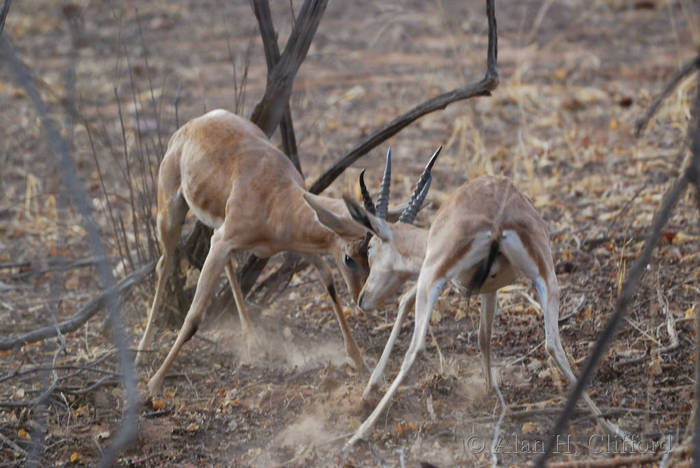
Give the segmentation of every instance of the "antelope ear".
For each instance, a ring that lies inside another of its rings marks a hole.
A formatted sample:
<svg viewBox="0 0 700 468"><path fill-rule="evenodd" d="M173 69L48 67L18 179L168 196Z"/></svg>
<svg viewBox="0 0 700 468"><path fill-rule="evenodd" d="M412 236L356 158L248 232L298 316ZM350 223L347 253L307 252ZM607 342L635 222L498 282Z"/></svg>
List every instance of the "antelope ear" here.
<svg viewBox="0 0 700 468"><path fill-rule="evenodd" d="M361 239L365 234L365 230L354 221L348 217L338 215L333 209L332 204L326 202L328 199L306 192L303 196L308 205L315 211L318 221L326 227L331 230L344 239Z"/></svg>
<svg viewBox="0 0 700 468"><path fill-rule="evenodd" d="M359 225L368 232L376 236L385 242L391 240L391 231L386 222L370 213L356 202L356 201L346 196L343 197L343 198L352 219Z"/></svg>

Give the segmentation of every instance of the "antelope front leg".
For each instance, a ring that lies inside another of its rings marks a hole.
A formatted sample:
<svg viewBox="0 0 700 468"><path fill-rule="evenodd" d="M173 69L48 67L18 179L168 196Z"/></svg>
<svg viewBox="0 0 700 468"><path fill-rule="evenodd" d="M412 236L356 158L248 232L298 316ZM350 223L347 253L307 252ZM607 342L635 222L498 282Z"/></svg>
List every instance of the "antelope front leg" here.
<svg viewBox="0 0 700 468"><path fill-rule="evenodd" d="M247 308L244 302L244 296L236 277L235 267L233 261L230 257L225 268L227 278L231 287L234 299L241 323L241 327L244 333L255 335L255 328L251 320L250 320Z"/></svg>
<svg viewBox="0 0 700 468"><path fill-rule="evenodd" d="M142 364L145 358L145 353L143 351L147 348L148 344L151 340L154 329L155 316L161 304L168 278L173 270L172 254L163 253L158 261L156 268L157 281L156 286L156 290L152 304L149 310L146 328L137 348L135 362L137 365Z"/></svg>
<svg viewBox="0 0 700 468"><path fill-rule="evenodd" d="M196 333L206 307L209 302L219 278L229 258L231 247L219 239L216 231L212 238L212 243L200 275L193 301L175 342L163 363L148 383L148 390L151 395L158 393L168 370L183 345Z"/></svg>
<svg viewBox="0 0 700 468"><path fill-rule="evenodd" d="M162 197L169 201L165 210L160 212L157 217L157 235L161 251L161 256L156 267L156 274L157 278L155 295L148 316L146 328L138 346L135 360L136 364L142 364L145 355L144 351L150 342L154 329L155 317L161 305L168 279L173 270L175 257L175 250L188 209L184 199L167 181L159 180L159 193L163 193Z"/></svg>
<svg viewBox="0 0 700 468"><path fill-rule="evenodd" d="M336 291L331 272L326 263L321 257L314 255L305 255L306 259L315 266L319 273L323 284L331 299L335 316L340 326L347 355L350 357L358 371L368 370L358 346L347 323L343 310L339 302Z"/></svg>
<svg viewBox="0 0 700 468"><path fill-rule="evenodd" d="M414 284L401 298L398 312L389 338L386 344L380 359L371 375L370 379L363 393L362 398L367 399L378 387L383 377L384 371L392 350L401 328L402 323L404 320L410 307L415 303L416 291L416 287Z"/></svg>
<svg viewBox="0 0 700 468"><path fill-rule="evenodd" d="M433 307L445 283L444 279L434 278L432 274L425 274L421 271L416 288L415 326L411 342L403 361L399 372L387 391L368 418L362 423L350 440L346 443L344 448L347 449L359 440L365 438L389 403L391 399L406 376L415 361L418 353L422 350L429 325Z"/></svg>

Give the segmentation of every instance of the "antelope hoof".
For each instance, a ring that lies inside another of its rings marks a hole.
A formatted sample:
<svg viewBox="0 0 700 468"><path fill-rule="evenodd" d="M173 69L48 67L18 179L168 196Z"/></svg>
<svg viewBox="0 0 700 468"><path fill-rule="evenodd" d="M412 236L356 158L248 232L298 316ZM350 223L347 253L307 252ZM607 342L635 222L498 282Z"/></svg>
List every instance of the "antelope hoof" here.
<svg viewBox="0 0 700 468"><path fill-rule="evenodd" d="M152 397L156 396L160 392L162 385L162 379L156 378L158 377L154 376L149 381L147 385L149 395Z"/></svg>
<svg viewBox="0 0 700 468"><path fill-rule="evenodd" d="M346 349L346 351L348 358L348 363L357 371L363 374L371 372L369 368L366 364L362 356L361 352L357 349L352 350Z"/></svg>
<svg viewBox="0 0 700 468"><path fill-rule="evenodd" d="M374 396L379 387L378 383L372 382L371 382L366 385L362 395L362 400L364 400L365 401Z"/></svg>

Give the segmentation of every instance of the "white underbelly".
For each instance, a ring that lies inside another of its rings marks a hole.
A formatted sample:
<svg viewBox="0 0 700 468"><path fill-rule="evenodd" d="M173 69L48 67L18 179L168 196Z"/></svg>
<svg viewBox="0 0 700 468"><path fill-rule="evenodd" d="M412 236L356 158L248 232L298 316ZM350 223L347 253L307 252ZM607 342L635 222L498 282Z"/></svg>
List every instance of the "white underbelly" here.
<svg viewBox="0 0 700 468"><path fill-rule="evenodd" d="M182 190L182 193L189 208L197 219L204 224L212 229L216 229L222 225L224 220L220 217L215 215L214 214L202 209L193 203L188 196L186 190Z"/></svg>

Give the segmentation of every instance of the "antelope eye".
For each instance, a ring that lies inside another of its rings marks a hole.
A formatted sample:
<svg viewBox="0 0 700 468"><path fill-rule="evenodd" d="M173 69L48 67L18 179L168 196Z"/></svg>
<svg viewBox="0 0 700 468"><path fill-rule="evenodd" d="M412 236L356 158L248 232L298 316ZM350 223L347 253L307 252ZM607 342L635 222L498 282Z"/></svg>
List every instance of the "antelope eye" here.
<svg viewBox="0 0 700 468"><path fill-rule="evenodd" d="M352 267L356 266L355 265L355 262L349 255L345 254L344 257L344 262L347 266Z"/></svg>

